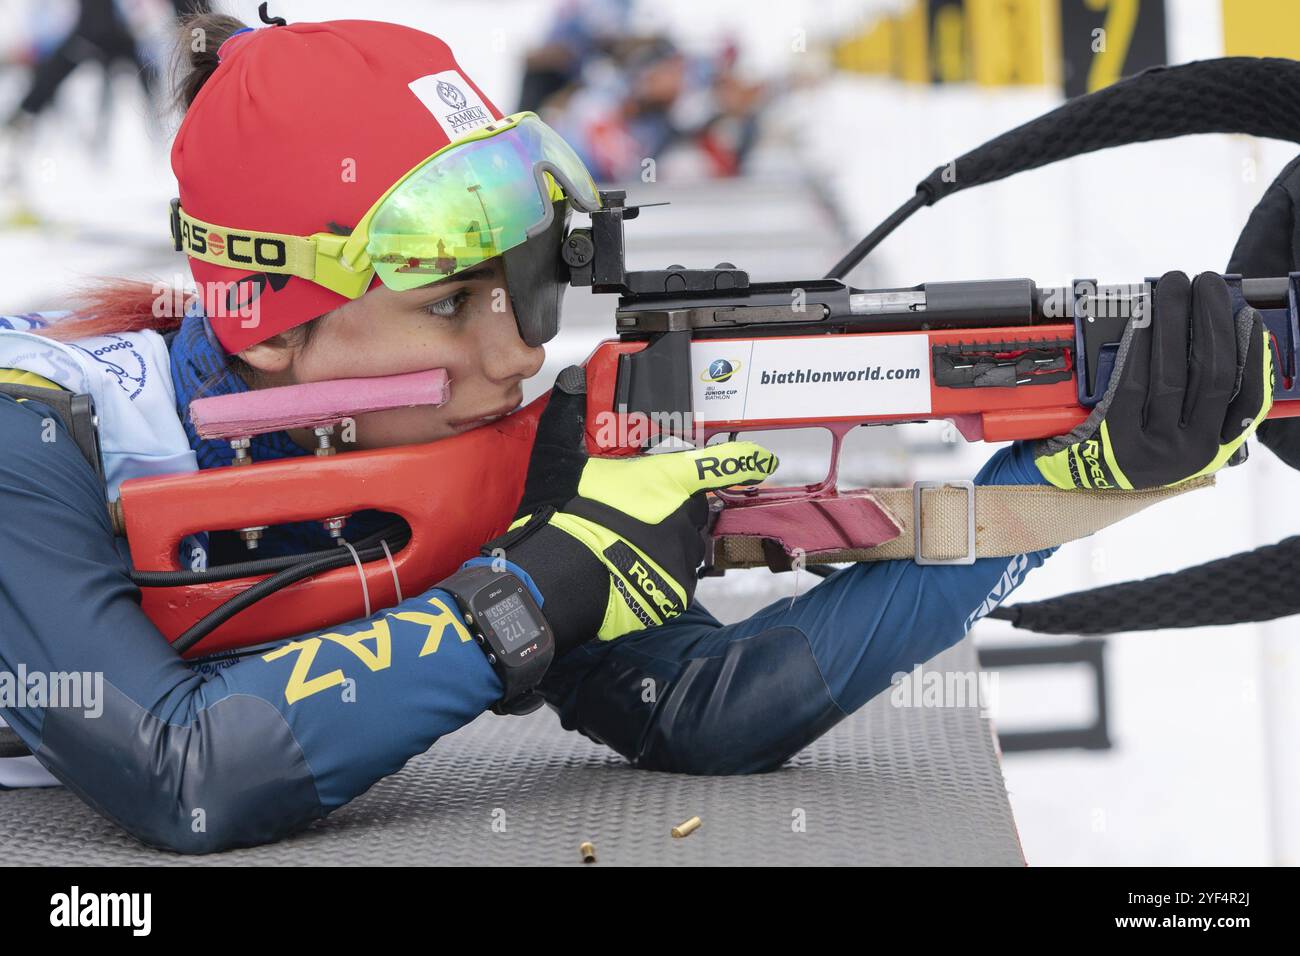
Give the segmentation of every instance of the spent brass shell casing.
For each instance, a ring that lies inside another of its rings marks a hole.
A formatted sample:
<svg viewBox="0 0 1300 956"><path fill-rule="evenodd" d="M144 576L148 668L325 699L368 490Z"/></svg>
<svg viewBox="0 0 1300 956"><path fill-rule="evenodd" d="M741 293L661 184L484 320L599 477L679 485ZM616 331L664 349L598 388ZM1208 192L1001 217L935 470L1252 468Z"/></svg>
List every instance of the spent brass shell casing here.
<svg viewBox="0 0 1300 956"><path fill-rule="evenodd" d="M592 863L596 862L596 854L594 845L590 842L583 842L579 848L580 854L584 863Z"/></svg>
<svg viewBox="0 0 1300 956"><path fill-rule="evenodd" d="M683 838L688 836L701 826L702 821L699 816L695 816L672 828L671 833L673 838Z"/></svg>

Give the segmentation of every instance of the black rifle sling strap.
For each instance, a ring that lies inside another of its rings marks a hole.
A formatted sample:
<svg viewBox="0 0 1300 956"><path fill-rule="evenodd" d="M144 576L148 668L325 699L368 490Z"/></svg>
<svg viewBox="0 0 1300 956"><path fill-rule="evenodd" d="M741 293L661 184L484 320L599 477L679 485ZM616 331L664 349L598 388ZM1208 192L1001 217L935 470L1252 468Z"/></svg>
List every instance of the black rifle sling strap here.
<svg viewBox="0 0 1300 956"><path fill-rule="evenodd" d="M1237 133L1300 143L1300 62L1278 58L1227 57L1149 69L1098 91L1072 99L1057 108L987 142L935 170L918 184L913 196L852 249L827 273L830 278L844 278L864 257L915 212L954 193L1094 151L1194 134Z"/></svg>
<svg viewBox="0 0 1300 956"><path fill-rule="evenodd" d="M1164 575L1069 594L1046 600L997 608L989 616L1010 621L1016 627L1048 634L1097 635L1137 631L1261 622L1300 613L1300 535L1274 544Z"/></svg>
<svg viewBox="0 0 1300 956"><path fill-rule="evenodd" d="M1251 214L1232 253L1227 271L1248 278L1270 275L1283 275L1300 270L1300 156L1288 164L1270 186ZM1258 433L1261 442L1292 468L1300 470L1300 419L1291 418L1266 421L1259 426Z"/></svg>

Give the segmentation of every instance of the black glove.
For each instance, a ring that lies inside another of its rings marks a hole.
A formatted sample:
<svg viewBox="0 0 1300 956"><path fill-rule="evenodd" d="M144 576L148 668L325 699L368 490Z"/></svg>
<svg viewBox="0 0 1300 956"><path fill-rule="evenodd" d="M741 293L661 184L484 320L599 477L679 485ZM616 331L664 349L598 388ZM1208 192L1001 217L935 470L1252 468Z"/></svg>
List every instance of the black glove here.
<svg viewBox="0 0 1300 956"><path fill-rule="evenodd" d="M1152 293L1153 309L1148 321L1132 320L1121 342L1106 393L1085 422L1067 435L1037 443L1036 464L1051 484L1064 488L1151 488L1171 485L1218 470L1229 461L1271 409L1273 390L1272 352L1260 313L1248 306L1235 313L1225 281L1216 273L1202 273L1191 283L1183 272L1171 272L1162 277Z"/></svg>
<svg viewBox="0 0 1300 956"><path fill-rule="evenodd" d="M593 637L608 640L671 620L687 608L696 588L696 572L704 558L708 515L707 490L762 482L778 465L775 455L752 442L734 441L692 450L624 458L588 458L585 449L585 378L582 368L571 367L561 372L540 420L521 504L509 532L484 547L484 554L503 549L505 558L528 572L544 598L543 610L555 634L557 655Z"/></svg>

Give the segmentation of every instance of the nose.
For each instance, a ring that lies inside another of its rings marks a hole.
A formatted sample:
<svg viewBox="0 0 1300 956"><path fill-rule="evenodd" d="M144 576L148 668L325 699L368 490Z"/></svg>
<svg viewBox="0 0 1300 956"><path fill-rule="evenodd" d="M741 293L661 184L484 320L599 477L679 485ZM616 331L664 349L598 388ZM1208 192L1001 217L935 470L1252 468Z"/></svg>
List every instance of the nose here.
<svg viewBox="0 0 1300 956"><path fill-rule="evenodd" d="M511 385L536 375L540 370L545 359L545 352L543 346L529 346L522 340L512 307L508 307L505 312L498 315L498 322L488 324L492 329L489 341L483 343L484 371L489 379L500 384Z"/></svg>

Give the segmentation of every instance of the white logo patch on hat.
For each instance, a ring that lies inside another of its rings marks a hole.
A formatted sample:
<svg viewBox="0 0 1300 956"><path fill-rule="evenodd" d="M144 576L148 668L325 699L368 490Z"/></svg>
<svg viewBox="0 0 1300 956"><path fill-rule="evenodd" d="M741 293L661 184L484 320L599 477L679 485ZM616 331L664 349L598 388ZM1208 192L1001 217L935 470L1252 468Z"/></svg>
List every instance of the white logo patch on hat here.
<svg viewBox="0 0 1300 956"><path fill-rule="evenodd" d="M439 73L420 77L409 84L410 89L433 115L449 138L453 142L473 131L491 123L494 117L478 95L461 74L455 70L446 70Z"/></svg>

